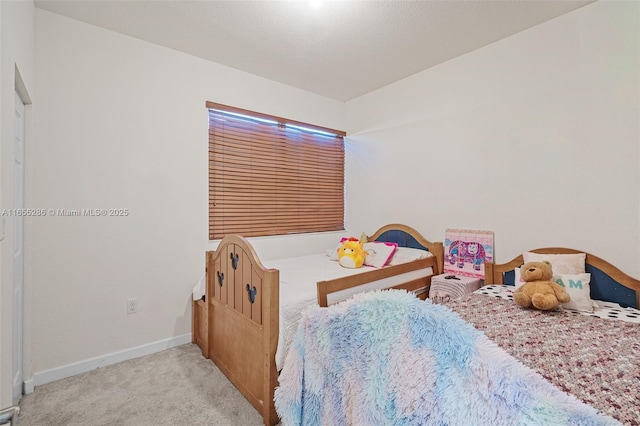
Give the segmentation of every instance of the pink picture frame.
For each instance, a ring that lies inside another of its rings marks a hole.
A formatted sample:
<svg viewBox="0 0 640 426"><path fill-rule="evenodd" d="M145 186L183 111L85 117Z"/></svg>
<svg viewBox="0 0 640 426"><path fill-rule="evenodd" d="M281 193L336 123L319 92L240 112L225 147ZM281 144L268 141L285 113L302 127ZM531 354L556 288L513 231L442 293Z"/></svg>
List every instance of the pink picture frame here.
<svg viewBox="0 0 640 426"><path fill-rule="evenodd" d="M484 263L487 261L493 261L494 247L494 235L492 231L457 229L446 229L445 233L444 250L445 254L444 258L444 272L457 275L485 279Z"/></svg>

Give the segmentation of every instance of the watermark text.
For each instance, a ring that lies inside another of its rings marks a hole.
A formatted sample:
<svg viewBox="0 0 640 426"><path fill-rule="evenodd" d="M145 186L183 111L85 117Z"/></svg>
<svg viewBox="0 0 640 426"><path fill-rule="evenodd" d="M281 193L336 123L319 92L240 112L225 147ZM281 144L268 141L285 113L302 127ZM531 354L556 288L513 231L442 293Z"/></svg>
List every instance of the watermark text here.
<svg viewBox="0 0 640 426"><path fill-rule="evenodd" d="M130 210L127 208L88 208L76 209L54 208L24 208L20 209L2 209L1 216L16 217L43 217L47 216L62 217L125 217L130 215Z"/></svg>

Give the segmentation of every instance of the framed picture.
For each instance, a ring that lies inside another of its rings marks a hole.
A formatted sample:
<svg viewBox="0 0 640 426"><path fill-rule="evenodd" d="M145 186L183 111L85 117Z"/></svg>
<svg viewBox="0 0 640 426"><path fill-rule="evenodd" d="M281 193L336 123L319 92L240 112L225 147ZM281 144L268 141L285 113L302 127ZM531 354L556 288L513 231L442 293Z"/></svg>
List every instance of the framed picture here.
<svg viewBox="0 0 640 426"><path fill-rule="evenodd" d="M446 229L444 247L445 254L444 265L444 272L459 275L484 279L485 274L484 269L484 265L485 261L493 261L494 245L494 233L491 231L456 229Z"/></svg>

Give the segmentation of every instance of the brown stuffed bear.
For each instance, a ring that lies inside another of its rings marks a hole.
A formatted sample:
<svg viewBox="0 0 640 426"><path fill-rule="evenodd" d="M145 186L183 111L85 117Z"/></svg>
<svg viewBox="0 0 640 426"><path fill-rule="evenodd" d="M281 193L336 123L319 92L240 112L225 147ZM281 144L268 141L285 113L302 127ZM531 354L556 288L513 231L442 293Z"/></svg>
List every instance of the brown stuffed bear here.
<svg viewBox="0 0 640 426"><path fill-rule="evenodd" d="M541 262L530 262L523 265L520 269L520 273L522 280L526 282L514 292L514 299L516 304L527 308L532 307L541 310L550 310L556 308L562 303L568 302L570 298L564 288L551 280L553 275L551 263L547 261Z"/></svg>

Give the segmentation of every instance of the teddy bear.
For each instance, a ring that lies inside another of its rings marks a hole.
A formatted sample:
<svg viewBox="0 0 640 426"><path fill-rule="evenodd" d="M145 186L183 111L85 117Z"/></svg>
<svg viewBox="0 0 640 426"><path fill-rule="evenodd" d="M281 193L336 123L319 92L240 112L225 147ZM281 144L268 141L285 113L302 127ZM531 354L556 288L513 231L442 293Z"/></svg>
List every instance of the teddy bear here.
<svg viewBox="0 0 640 426"><path fill-rule="evenodd" d="M529 308L532 307L541 310L553 310L561 304L569 302L570 297L563 287L552 281L553 274L551 262L545 261L541 262L529 262L523 265L520 269L520 273L521 279L526 282L514 292L514 300L517 305Z"/></svg>

